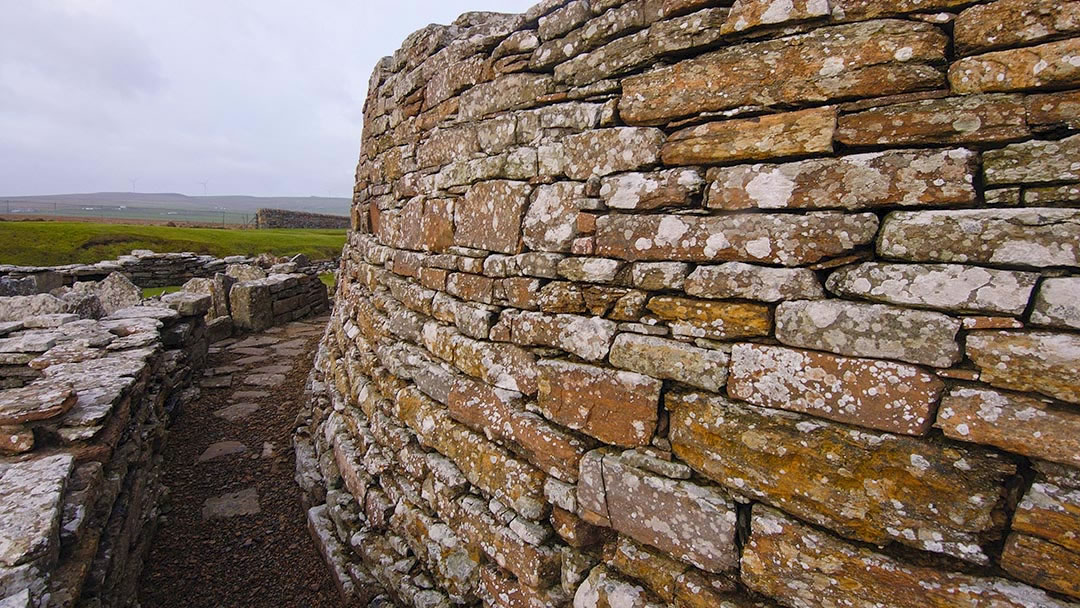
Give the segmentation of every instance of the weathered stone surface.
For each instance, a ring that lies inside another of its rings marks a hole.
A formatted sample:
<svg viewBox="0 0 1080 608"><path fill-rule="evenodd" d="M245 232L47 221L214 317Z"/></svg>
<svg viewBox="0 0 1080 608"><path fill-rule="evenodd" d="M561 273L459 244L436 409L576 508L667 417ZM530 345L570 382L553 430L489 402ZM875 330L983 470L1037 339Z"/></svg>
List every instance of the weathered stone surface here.
<svg viewBox="0 0 1080 608"><path fill-rule="evenodd" d="M733 347L727 391L734 398L745 400L760 406L797 411L859 426L903 434L920 435L925 433L933 423L935 409L945 385L936 377L915 366L880 360L843 357L817 352L753 344L739 344Z"/></svg>
<svg viewBox="0 0 1080 608"><path fill-rule="evenodd" d="M888 303L940 309L955 312L1023 314L1039 275L1033 273L1010 271L951 264L891 264L876 262L867 262L842 268L832 273L825 283L829 291L843 297L859 297Z"/></svg>
<svg viewBox="0 0 1080 608"><path fill-rule="evenodd" d="M1000 149L988 151L984 158L984 175L987 184L1028 183L1080 180L1080 164L1076 160L1080 155L1080 135L1075 135L1058 141L1043 141L1037 140L1008 145Z"/></svg>
<svg viewBox="0 0 1080 608"><path fill-rule="evenodd" d="M711 183L707 203L708 207L731 210L752 209L835 209L855 210L886 206L920 206L950 204L969 204L975 201L974 179L977 165L977 154L965 149L943 150L894 150L795 162L778 165L748 165L711 169L707 175Z"/></svg>
<svg viewBox="0 0 1080 608"><path fill-rule="evenodd" d="M493 386L530 395L535 394L538 374L535 357L527 351L517 346L506 344L497 344L456 336L450 340L449 346L453 348L453 364L466 373L483 380Z"/></svg>
<svg viewBox="0 0 1080 608"><path fill-rule="evenodd" d="M1067 333L1037 332L1018 332L984 330L971 332L966 340L966 354L980 370L980 380L997 387L1025 391L1032 391L1073 403L1080 403L1080 336Z"/></svg>
<svg viewBox="0 0 1080 608"><path fill-rule="evenodd" d="M550 76L539 74L518 73L504 75L490 82L480 84L466 91L460 98L459 113L464 119L477 119L500 111L523 108L532 105L537 98L553 91L554 83Z"/></svg>
<svg viewBox="0 0 1080 608"><path fill-rule="evenodd" d="M677 117L750 105L773 105L827 101L834 98L886 95L936 87L943 83L943 76L932 64L944 62L945 36L934 26L893 20L881 20L818 29L808 33L779 39L734 46L625 79L619 109L623 120L630 124L658 124ZM772 75L766 82L753 75L766 73Z"/></svg>
<svg viewBox="0 0 1080 608"><path fill-rule="evenodd" d="M646 210L667 207L680 207L690 205L692 197L700 193L705 183L700 171L692 169L672 169L653 173L629 173L604 178L601 183L600 196L608 207L617 209L638 210Z"/></svg>
<svg viewBox="0 0 1080 608"><path fill-rule="evenodd" d="M1080 329L1080 277L1048 278L1040 284L1030 319L1033 324L1067 328Z"/></svg>
<svg viewBox="0 0 1080 608"><path fill-rule="evenodd" d="M1069 608L1070 604L1056 600L1041 590L1001 578L986 578L949 572L939 568L909 564L862 547L849 544L826 533L820 532L768 507L755 505L751 520L751 535L741 561L742 578L751 589L776 598L787 605L805 607L824 605L866 608L885 605L901 608L950 607L959 605L991 608Z"/></svg>
<svg viewBox="0 0 1080 608"><path fill-rule="evenodd" d="M949 83L954 92L964 94L987 92L1004 92L1040 88L1076 86L1080 81L1080 63L1075 58L1080 52L1080 39L1072 38L1031 47L991 52L961 59L952 63L948 72Z"/></svg>
<svg viewBox="0 0 1080 608"><path fill-rule="evenodd" d="M581 184L564 182L538 186L534 191L524 219L523 236L525 245L530 249L536 251L569 252L572 242L578 235L577 222L578 210L576 201L584 196L584 188Z"/></svg>
<svg viewBox="0 0 1080 608"><path fill-rule="evenodd" d="M954 21L955 43L958 53L965 55L992 49L1020 45L1061 35L1080 31L1080 7L1070 2L1063 3L1050 0L998 0L992 3L977 5L962 11Z"/></svg>
<svg viewBox="0 0 1080 608"><path fill-rule="evenodd" d="M724 34L749 30L764 26L785 24L817 18L829 15L830 9L828 0L736 0L722 28Z"/></svg>
<svg viewBox="0 0 1080 608"><path fill-rule="evenodd" d="M577 180L584 180L594 176L602 177L617 172L638 170L659 163L660 149L664 139L664 133L658 129L630 127L616 127L576 134L566 138L563 143L563 153L565 160L564 170L567 177Z"/></svg>
<svg viewBox="0 0 1080 608"><path fill-rule="evenodd" d="M454 207L454 244L461 246L513 254L521 251L521 222L530 192L528 184L510 181L490 181L476 184L470 188L464 197L458 200Z"/></svg>
<svg viewBox="0 0 1080 608"><path fill-rule="evenodd" d="M94 291L97 295L106 315L111 314L117 310L128 307L138 305L142 299L142 290L121 273L113 272L94 286Z"/></svg>
<svg viewBox="0 0 1080 608"><path fill-rule="evenodd" d="M671 135L661 150L662 161L668 165L706 164L800 156L818 153L831 153L837 118L835 108L825 107L775 114L769 114L752 118L709 123L681 130Z"/></svg>
<svg viewBox="0 0 1080 608"><path fill-rule="evenodd" d="M687 294L700 297L721 299L728 298L738 298L768 302L802 299L820 299L825 297L824 291L814 272L807 269L788 269L759 266L738 262L730 262L714 266L698 266L685 280L685 290Z"/></svg>
<svg viewBox="0 0 1080 608"><path fill-rule="evenodd" d="M541 345L559 348L590 361L603 359L607 354L616 330L616 323L605 319L565 314L552 315L530 312L504 313L499 325L507 322L510 326L512 342L522 345Z"/></svg>
<svg viewBox="0 0 1080 608"><path fill-rule="evenodd" d="M804 215L745 214L741 215L705 217L666 215L632 216L611 214L598 219L596 243L598 255L630 260L738 261L779 264L787 266L802 265L847 252L872 240L877 229L878 220L874 214L842 215L838 214Z"/></svg>
<svg viewBox="0 0 1080 608"><path fill-rule="evenodd" d="M1062 126L1074 129L1080 128L1080 91L1065 91L1052 93L1027 96L1025 100L1028 113L1027 119L1029 124L1041 126L1047 125Z"/></svg>
<svg viewBox="0 0 1080 608"><path fill-rule="evenodd" d="M1068 550L1060 545L1035 536L1017 533L1012 533L1004 548L1001 561L1003 569L1015 577L1048 590L1080 598L1080 553Z"/></svg>
<svg viewBox="0 0 1080 608"><path fill-rule="evenodd" d="M238 328L253 331L258 331L268 328L273 324L272 297L269 286L262 281L242 281L234 285L229 293L230 308L234 325Z"/></svg>
<svg viewBox="0 0 1080 608"><path fill-rule="evenodd" d="M884 433L863 432L824 420L732 402L723 397L696 393L669 393L664 406L671 412L670 437L675 454L702 474L738 494L755 498L850 538L878 544L891 540L924 550L956 556L966 560L984 563L989 559L981 546L1002 536L1005 483L1015 472L1015 466L990 450Z"/></svg>
<svg viewBox="0 0 1080 608"><path fill-rule="evenodd" d="M555 67L555 81L579 87L595 83L617 74L623 73L643 66L655 59L657 52L650 44L651 36L649 30L644 30L614 40L592 51L577 56Z"/></svg>
<svg viewBox="0 0 1080 608"><path fill-rule="evenodd" d="M484 434L489 438L503 440L517 446L530 462L540 469L561 479L572 482L576 480L579 461L588 448L585 442L557 428L535 414L524 411L524 404L519 402L517 393L496 389L476 381L458 380L452 387L448 400L450 414L456 420Z"/></svg>
<svg viewBox="0 0 1080 608"><path fill-rule="evenodd" d="M543 415L554 422L585 433L607 443L628 447L648 444L656 427L661 381L633 372L613 370L558 360L541 360L538 365L540 372L538 404Z"/></svg>
<svg viewBox="0 0 1080 608"><path fill-rule="evenodd" d="M559 275L571 281L597 283L612 283L623 265L623 261L611 259L584 257L573 257L561 260L558 265L558 271Z"/></svg>
<svg viewBox="0 0 1080 608"><path fill-rule="evenodd" d="M710 572L721 572L733 568L737 562L734 539L736 518L734 506L730 499L713 488L689 482L661 477L629 465L618 456L610 454L600 459L601 475L580 476L584 484L602 479L602 487L587 490L603 498L603 512L607 513L613 528L640 542L656 547L675 557Z"/></svg>
<svg viewBox="0 0 1080 608"><path fill-rule="evenodd" d="M577 589L573 604L574 608L608 607L614 608L659 608L660 604L654 602L653 598L645 588L622 579L601 564L592 569L587 577Z"/></svg>
<svg viewBox="0 0 1080 608"><path fill-rule="evenodd" d="M961 353L957 338L961 323L956 319L940 313L908 309L886 305L831 300L813 301L802 300L782 302L776 309L776 338L788 346L821 350L849 356L892 359L937 367L948 367L960 361Z"/></svg>
<svg viewBox="0 0 1080 608"><path fill-rule="evenodd" d="M647 290L682 289L689 270L689 265L681 262L639 262L631 265L630 276L631 284L638 288Z"/></svg>
<svg viewBox="0 0 1080 608"><path fill-rule="evenodd" d="M977 95L924 100L881 107L841 116L838 120L836 136L837 141L854 146L893 145L947 144L971 142L989 142L1015 140L1029 135L1026 119L1027 112L1023 98L1017 95Z"/></svg>
<svg viewBox="0 0 1080 608"><path fill-rule="evenodd" d="M267 275L266 271L259 267L252 264L229 264L226 268L226 275L241 282L265 279Z"/></svg>
<svg viewBox="0 0 1080 608"><path fill-rule="evenodd" d="M733 339L768 335L772 327L772 314L766 305L737 302L723 302L666 296L659 296L648 300L647 308L670 325L673 334L680 335L721 339Z"/></svg>
<svg viewBox="0 0 1080 608"><path fill-rule="evenodd" d="M59 550L59 528L63 497L67 480L73 468L73 456L62 453L19 462L0 462L0 545L0 566L13 567L41 557L50 552Z"/></svg>
<svg viewBox="0 0 1080 608"><path fill-rule="evenodd" d="M26 296L14 296L0 298L0 321L7 322L21 321L24 317L44 314L69 313L69 308L61 299L49 294L37 294Z"/></svg>
<svg viewBox="0 0 1080 608"><path fill-rule="evenodd" d="M250 515L255 515L261 512L258 492L256 488L252 486L218 496L207 498L204 502L201 512L201 516L204 521Z"/></svg>
<svg viewBox="0 0 1080 608"><path fill-rule="evenodd" d="M886 257L917 262L948 262L1014 265L1039 268L1050 266L1080 266L1080 210L1038 208L1034 209L991 209L907 212L901 211L891 212L883 221L877 244L878 253Z"/></svg>
<svg viewBox="0 0 1080 608"><path fill-rule="evenodd" d="M617 335L608 358L614 366L658 378L678 381L717 393L726 383L729 356L722 351L700 348L673 340L630 333Z"/></svg>
<svg viewBox="0 0 1080 608"><path fill-rule="evenodd" d="M65 382L55 382L42 380L20 388L0 390L0 425L12 425L53 418L70 410L76 403L78 398L72 384Z"/></svg>
<svg viewBox="0 0 1080 608"><path fill-rule="evenodd" d="M953 387L942 400L936 426L940 427L946 436L959 440L991 445L1030 457L1076 466L1080 465L1080 412L1025 395L972 387Z"/></svg>

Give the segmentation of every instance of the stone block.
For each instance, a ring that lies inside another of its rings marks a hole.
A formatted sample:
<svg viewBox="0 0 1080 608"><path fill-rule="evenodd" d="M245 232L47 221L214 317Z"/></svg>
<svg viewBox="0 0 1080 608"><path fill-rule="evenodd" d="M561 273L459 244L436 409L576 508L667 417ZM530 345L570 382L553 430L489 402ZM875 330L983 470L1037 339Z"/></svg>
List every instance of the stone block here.
<svg viewBox="0 0 1080 608"><path fill-rule="evenodd" d="M616 323L605 319L565 314L550 315L536 312L504 312L500 324L506 321L511 332L510 340L516 344L548 346L561 349L590 361L602 360L607 355L616 330Z"/></svg>
<svg viewBox="0 0 1080 608"><path fill-rule="evenodd" d="M1029 457L1080 467L1080 411L1026 395L966 386L952 387L942 400L936 424L949 438L993 446Z"/></svg>
<svg viewBox="0 0 1080 608"><path fill-rule="evenodd" d="M911 435L924 435L934 422L935 409L944 390L944 383L935 376L916 366L872 359L845 357L817 352L754 344L737 344L732 350L728 387L729 396L761 406L796 411L858 426Z"/></svg>
<svg viewBox="0 0 1080 608"><path fill-rule="evenodd" d="M629 127L615 127L568 136L563 143L566 161L564 168L567 177L577 180L585 180L591 177L601 177L617 172L638 170L658 163L660 158L660 149L664 139L664 133L660 129Z"/></svg>
<svg viewBox="0 0 1080 608"><path fill-rule="evenodd" d="M1046 278L1040 285L1034 304L1030 319L1033 324L1065 328L1080 329L1080 277Z"/></svg>
<svg viewBox="0 0 1080 608"><path fill-rule="evenodd" d="M1039 276L1035 273L1011 271L954 264L894 264L875 262L867 262L841 268L830 275L825 283L829 291L843 297L855 297L894 304L938 309L953 312L1022 315Z"/></svg>
<svg viewBox="0 0 1080 608"><path fill-rule="evenodd" d="M813 159L776 165L745 165L711 169L707 175L711 183L706 206L728 210L755 209L835 209L856 210L887 206L914 207L949 204L970 204L975 201L974 178L977 168L977 154L965 149L942 150L894 150L851 155L834 158Z"/></svg>
<svg viewBox="0 0 1080 608"><path fill-rule="evenodd" d="M240 329L250 331L260 331L269 327L273 324L272 302L273 298L268 285L261 281L244 281L234 284L229 293L230 308L232 315L234 326Z"/></svg>
<svg viewBox="0 0 1080 608"><path fill-rule="evenodd" d="M833 136L836 129L837 118L835 107L825 107L774 114L768 114L752 118L708 123L677 131L668 138L660 152L665 165L715 164L831 153L833 149Z"/></svg>
<svg viewBox="0 0 1080 608"><path fill-rule="evenodd" d="M1032 42L1080 31L1080 8L1071 3L1061 3L1050 0L999 0L986 4L973 6L961 12L954 21L955 44L959 54L964 55L1005 47L1026 45Z"/></svg>
<svg viewBox="0 0 1080 608"><path fill-rule="evenodd" d="M863 547L849 544L828 534L814 529L761 504L753 508L750 539L742 558L742 579L752 590L771 596L790 606L837 605L867 607L885 605L901 608L922 608L928 606L991 606L1003 608L1068 608L1070 604L1055 599L1038 589L1002 578L984 577L951 572L938 567L909 564Z"/></svg>
<svg viewBox="0 0 1080 608"><path fill-rule="evenodd" d="M940 313L876 304L830 300L812 301L800 300L783 302L776 309L776 338L785 345L825 351L847 356L891 359L929 366L946 368L958 363L962 357L957 337L961 324L959 320Z"/></svg>
<svg viewBox="0 0 1080 608"><path fill-rule="evenodd" d="M820 0L736 0L722 28L722 33L727 34L746 31L762 27L793 23L828 16L830 12L829 2Z"/></svg>
<svg viewBox="0 0 1080 608"><path fill-rule="evenodd" d="M814 272L808 269L787 269L753 265L740 262L730 262L718 265L700 265L685 279L685 290L688 295L707 298L724 299L736 298L767 302L790 300L821 299L825 297L824 291Z"/></svg>
<svg viewBox="0 0 1080 608"><path fill-rule="evenodd" d="M617 336L609 355L610 363L616 367L663 379L674 380L717 393L726 383L729 357L724 351L700 348L679 341L630 333L622 333Z"/></svg>
<svg viewBox="0 0 1080 608"><path fill-rule="evenodd" d="M700 193L705 183L701 173L695 169L673 169L652 173L627 173L606 177L601 180L600 196L610 209L647 210L665 207L683 207L691 204L693 197Z"/></svg>
<svg viewBox="0 0 1080 608"><path fill-rule="evenodd" d="M671 415L669 435L675 455L701 474L739 495L764 502L851 539L882 545L890 541L983 564L990 560L985 548L1002 539L1007 485L1017 470L1013 463L989 449L891 434L868 432L815 418L733 402L723 397L698 393L668 393L664 403Z"/></svg>
<svg viewBox="0 0 1080 608"><path fill-rule="evenodd" d="M660 261L664 260L706 262L736 261L796 266L816 262L829 257L844 254L873 240L879 222L874 214L844 215L840 214L800 215L777 214L746 214L708 217L668 215L610 215L599 218L597 224L596 251L598 255L634 261Z"/></svg>
<svg viewBox="0 0 1080 608"><path fill-rule="evenodd" d="M974 95L916 101L880 107L840 116L837 129L837 141L852 146L950 144L971 142L976 143L1017 140L1029 135L1026 117L1027 111L1023 98L1018 95Z"/></svg>
<svg viewBox="0 0 1080 608"><path fill-rule="evenodd" d="M754 105L768 106L822 102L837 98L882 96L939 87L943 82L943 74L934 66L944 63L947 37L932 25L894 20L880 20L823 28L784 38L737 45L624 79L619 109L621 116L628 124L662 124L672 119L700 113ZM753 75L766 73L772 75L766 82Z"/></svg>
<svg viewBox="0 0 1080 608"><path fill-rule="evenodd" d="M1009 145L999 149L987 151L984 157L984 174L987 184L1030 183L1062 181L1071 181L1080 179L1080 169L1075 160L1080 154L1080 134L1056 141L1032 140Z"/></svg>
<svg viewBox="0 0 1080 608"><path fill-rule="evenodd" d="M524 219L523 235L525 245L535 251L569 252L572 241L578 236L577 223L578 209L575 201L584 196L584 188L580 183L560 182L554 184L538 186L534 191Z"/></svg>
<svg viewBox="0 0 1080 608"><path fill-rule="evenodd" d="M559 424L584 433L607 443L628 447L646 445L652 438L657 422L661 381L633 372L621 371L557 360L543 360L539 362L540 375L537 402L541 412L545 417Z"/></svg>
<svg viewBox="0 0 1080 608"><path fill-rule="evenodd" d="M1080 336L1074 334L1036 331L1021 332L981 330L968 333L966 344L966 354L980 370L980 377L982 381L997 387L1023 391L1033 391L1068 402L1080 404Z"/></svg>
<svg viewBox="0 0 1080 608"><path fill-rule="evenodd" d="M1080 83L1080 67L1074 59L1080 51L1080 38L1071 38L1065 40L1050 42L1036 46L991 52L961 59L952 63L948 72L948 78L952 91L961 94L967 94L987 92L1005 92L1047 88L1066 88Z"/></svg>
<svg viewBox="0 0 1080 608"><path fill-rule="evenodd" d="M766 305L737 302L725 302L666 296L658 296L650 299L646 306L655 315L668 323L674 335L680 335L718 339L733 339L769 335L772 328L772 313Z"/></svg>
<svg viewBox="0 0 1080 608"><path fill-rule="evenodd" d="M1068 209L1033 208L1029 209L989 209L934 211L897 211L885 216L876 247L880 256L916 262L947 262L1020 266L1039 268L1050 266L1080 266L1080 210Z"/></svg>
<svg viewBox="0 0 1080 608"><path fill-rule="evenodd" d="M473 185L463 198L459 199L454 206L454 245L512 254L521 252L521 222L531 189L527 183L508 181L488 181Z"/></svg>

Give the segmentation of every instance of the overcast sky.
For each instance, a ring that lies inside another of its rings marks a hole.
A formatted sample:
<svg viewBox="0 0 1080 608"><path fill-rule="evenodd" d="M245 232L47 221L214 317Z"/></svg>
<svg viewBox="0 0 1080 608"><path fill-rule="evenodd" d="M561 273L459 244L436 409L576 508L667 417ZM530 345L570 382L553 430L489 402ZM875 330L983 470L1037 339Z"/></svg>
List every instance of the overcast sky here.
<svg viewBox="0 0 1080 608"><path fill-rule="evenodd" d="M132 178L138 191L202 194L204 180L209 194L350 196L362 125L362 107L368 78L377 59L398 49L405 36L431 22L450 23L462 12L476 10L523 12L532 0L2 0L4 14L0 26L0 195L17 195L130 190Z"/></svg>

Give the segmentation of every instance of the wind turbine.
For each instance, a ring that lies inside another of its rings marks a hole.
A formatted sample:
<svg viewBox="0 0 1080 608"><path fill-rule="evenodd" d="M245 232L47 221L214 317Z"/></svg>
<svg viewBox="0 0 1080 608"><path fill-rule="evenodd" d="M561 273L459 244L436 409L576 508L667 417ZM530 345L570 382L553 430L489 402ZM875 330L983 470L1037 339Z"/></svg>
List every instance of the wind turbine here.
<svg viewBox="0 0 1080 608"><path fill-rule="evenodd" d="M203 189L203 195L206 196L207 194L207 185L209 181L210 180L206 180L206 181L197 182L202 185Z"/></svg>
<svg viewBox="0 0 1080 608"><path fill-rule="evenodd" d="M136 186L138 179L136 178L129 178L129 182L131 183L131 191L134 193L136 190Z"/></svg>

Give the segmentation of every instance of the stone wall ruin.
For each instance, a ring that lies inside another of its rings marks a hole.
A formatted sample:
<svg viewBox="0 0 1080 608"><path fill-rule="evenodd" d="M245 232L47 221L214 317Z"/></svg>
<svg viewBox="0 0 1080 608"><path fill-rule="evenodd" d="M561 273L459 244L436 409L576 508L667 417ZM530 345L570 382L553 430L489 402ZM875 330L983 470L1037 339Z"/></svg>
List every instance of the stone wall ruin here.
<svg viewBox="0 0 1080 608"><path fill-rule="evenodd" d="M418 31L372 73L349 237L333 312L311 382L313 409L297 433L298 479L313 501L308 521L343 591L353 605L542 607L915 606L1063 607L1080 605L1080 173L1080 3L1037 0L737 0L545 0L523 15L475 13Z"/></svg>

